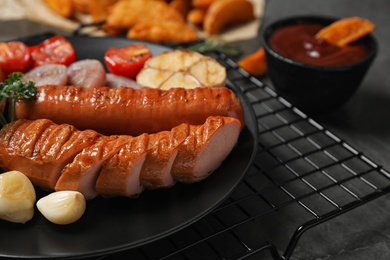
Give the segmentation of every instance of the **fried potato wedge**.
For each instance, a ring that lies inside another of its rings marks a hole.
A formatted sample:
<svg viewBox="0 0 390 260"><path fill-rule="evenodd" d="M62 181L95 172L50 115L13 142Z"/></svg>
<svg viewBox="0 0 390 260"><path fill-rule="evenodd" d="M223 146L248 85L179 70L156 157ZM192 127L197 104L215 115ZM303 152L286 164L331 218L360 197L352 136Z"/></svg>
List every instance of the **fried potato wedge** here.
<svg viewBox="0 0 390 260"><path fill-rule="evenodd" d="M191 8L191 1L189 0L172 0L169 4L172 8L176 9L182 16L184 19L185 20L187 15Z"/></svg>
<svg viewBox="0 0 390 260"><path fill-rule="evenodd" d="M95 21L103 21L107 19L111 6L115 4L119 0L89 0L89 7L91 16L94 22Z"/></svg>
<svg viewBox="0 0 390 260"><path fill-rule="evenodd" d="M235 24L244 23L250 21L255 18L254 9L253 3L247 0L219 0L213 2L207 10L204 20L203 24L205 32L209 35L214 35L220 33L230 25Z"/></svg>
<svg viewBox="0 0 390 260"><path fill-rule="evenodd" d="M72 0L73 8L74 8L74 12L80 12L78 13L89 14L90 12L90 0Z"/></svg>
<svg viewBox="0 0 390 260"><path fill-rule="evenodd" d="M111 12L107 18L106 22L109 27L118 28L124 28L128 29L141 22L156 21L167 22L171 21L184 23L185 21L182 15L174 8L170 7L168 3L162 1L146 0L121 0L112 6Z"/></svg>
<svg viewBox="0 0 390 260"><path fill-rule="evenodd" d="M203 23L206 12L206 9L198 8L194 8L189 11L187 15L187 22L196 26L201 26Z"/></svg>
<svg viewBox="0 0 390 260"><path fill-rule="evenodd" d="M192 0L192 6L196 8L206 9L215 1L219 1L217 0Z"/></svg>
<svg viewBox="0 0 390 260"><path fill-rule="evenodd" d="M251 54L250 54L242 59L237 63L239 67L243 69L252 75L257 76L261 76L265 74L267 70L267 65L264 48L260 47L258 50Z"/></svg>
<svg viewBox="0 0 390 260"><path fill-rule="evenodd" d="M180 22L169 21L163 22L165 23L150 21L146 21L135 24L127 33L127 38L147 41L163 43L186 43L193 42L197 40L197 34L195 30L185 24Z"/></svg>
<svg viewBox="0 0 390 260"><path fill-rule="evenodd" d="M344 18L339 20L324 28L317 33L315 37L324 40L330 44L335 45L342 47L350 43L355 41L371 32L375 29L375 25L368 20L357 17L350 17Z"/></svg>
<svg viewBox="0 0 390 260"><path fill-rule="evenodd" d="M53 11L59 15L66 18L69 18L73 16L74 9L72 0L44 0L44 3Z"/></svg>

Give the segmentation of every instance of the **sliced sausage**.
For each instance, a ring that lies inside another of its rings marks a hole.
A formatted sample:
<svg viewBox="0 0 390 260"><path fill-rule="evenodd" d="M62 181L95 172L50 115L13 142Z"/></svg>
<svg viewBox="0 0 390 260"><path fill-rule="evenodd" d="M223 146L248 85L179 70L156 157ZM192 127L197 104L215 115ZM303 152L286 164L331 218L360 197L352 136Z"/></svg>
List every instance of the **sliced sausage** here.
<svg viewBox="0 0 390 260"><path fill-rule="evenodd" d="M55 188L56 191L68 190L79 191L84 195L86 199L91 199L97 196L98 194L95 188L96 183L103 162L110 158L119 151L119 149L129 141L130 136L100 136L95 143L85 148L76 156L72 162L65 166L61 173L61 175L56 183Z"/></svg>
<svg viewBox="0 0 390 260"><path fill-rule="evenodd" d="M31 121L29 120L18 120L11 123L4 127L0 131L0 167L5 170L18 170L24 173L35 185L44 189L53 190L63 168L85 147L87 147L94 143L99 134L93 130L79 131L72 126L67 124L61 125L56 125L49 120L45 119ZM7 134L11 129L13 134Z"/></svg>
<svg viewBox="0 0 390 260"><path fill-rule="evenodd" d="M133 138L114 155L103 163L102 168L96 183L96 191L101 195L108 197L116 196L137 197L144 190L144 186L141 185L140 178L140 173L146 157L149 138L147 134L143 134Z"/></svg>
<svg viewBox="0 0 390 260"><path fill-rule="evenodd" d="M228 155L236 143L241 129L240 121L236 118L216 116L208 117L204 124L200 125L181 124L170 131L165 131L154 134L143 134L137 137L125 136L104 136L92 130L78 131L73 126L66 124L58 125L47 119L33 120L18 120L5 126L0 131L0 166L5 170L17 170L23 172L36 186L51 190L77 190L83 193L88 200L100 194L107 196L121 196L134 197L141 193L145 185L151 188L159 188L171 186L177 181L190 183L202 180L211 174L222 162ZM146 176L141 176L146 172Z"/></svg>
<svg viewBox="0 0 390 260"><path fill-rule="evenodd" d="M169 139L170 131L164 131L153 134L149 135L149 140L148 144L147 155L143 166L140 175L140 181L143 186L149 189L154 189L173 186L175 182L170 173L171 166L178 152L169 148Z"/></svg>
<svg viewBox="0 0 390 260"><path fill-rule="evenodd" d="M190 126L189 134L188 136L181 146L172 167L172 175L174 179L181 182L190 183L202 180L209 176L212 172L218 168L222 162L229 154L237 142L240 132L241 125L238 119L226 117L209 117L203 125L195 126Z"/></svg>
<svg viewBox="0 0 390 260"><path fill-rule="evenodd" d="M182 124L169 131L164 131L149 135L149 139L148 152L140 176L140 181L142 185L149 189L154 189L165 188L173 186L176 182L171 174L172 166L175 159L182 144L189 134L189 124Z"/></svg>

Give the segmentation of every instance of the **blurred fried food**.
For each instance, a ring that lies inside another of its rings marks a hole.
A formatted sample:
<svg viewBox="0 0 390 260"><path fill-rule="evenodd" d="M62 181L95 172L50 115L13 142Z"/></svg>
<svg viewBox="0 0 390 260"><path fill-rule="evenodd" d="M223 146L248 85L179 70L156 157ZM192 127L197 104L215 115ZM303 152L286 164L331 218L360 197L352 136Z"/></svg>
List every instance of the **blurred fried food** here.
<svg viewBox="0 0 390 260"><path fill-rule="evenodd" d="M237 62L238 66L246 71L252 75L256 76L260 76L264 75L267 71L267 65L264 48L261 47L253 53L250 54Z"/></svg>
<svg viewBox="0 0 390 260"><path fill-rule="evenodd" d="M210 36L217 34L221 32L231 25L245 22L254 19L254 7L252 2L257 0L44 0L44 3L55 12L63 17L83 22L77 14L88 14L89 20L83 23L98 22L104 22L101 28L109 35L127 35L127 37L148 40L156 42L187 42L196 41L195 32L195 27L199 30L203 30Z"/></svg>
<svg viewBox="0 0 390 260"><path fill-rule="evenodd" d="M189 8L189 2L185 2L188 0L175 0L168 4L168 2L152 0L121 0L113 5L109 15L108 15L105 26L106 29L128 30L127 31L126 37L133 39L143 40L162 43L183 43L196 41L197 37L195 30L188 26L185 21L186 14Z"/></svg>
<svg viewBox="0 0 390 260"><path fill-rule="evenodd" d="M72 4L73 6L74 12L76 12L84 14L89 14L90 12L90 0L72 0Z"/></svg>
<svg viewBox="0 0 390 260"><path fill-rule="evenodd" d="M89 14L90 12L90 0L44 0L44 3L53 11L63 17L68 18L72 18L75 14L76 13Z"/></svg>
<svg viewBox="0 0 390 260"><path fill-rule="evenodd" d="M93 21L100 22L100 21L104 21L107 19L111 6L117 2L119 0L89 0L89 3L90 13L92 17Z"/></svg>
<svg viewBox="0 0 390 260"><path fill-rule="evenodd" d="M213 35L217 34L221 32L229 26L235 24L244 23L255 19L254 10L254 6L250 1L246 0L218 0L211 3L206 13L203 24L203 28L208 35Z"/></svg>
<svg viewBox="0 0 390 260"><path fill-rule="evenodd" d="M44 0L44 3L53 11L61 16L66 17L64 18L69 18L73 16L74 9L72 0Z"/></svg>
<svg viewBox="0 0 390 260"><path fill-rule="evenodd" d="M191 0L171 0L169 4L172 8L176 9L182 16L184 20L186 19L187 15L191 8Z"/></svg>
<svg viewBox="0 0 390 260"><path fill-rule="evenodd" d="M192 5L197 8L204 9L206 9L214 2L218 0L192 0Z"/></svg>
<svg viewBox="0 0 390 260"><path fill-rule="evenodd" d="M370 33L375 29L375 25L368 20L357 17L349 17L338 20L330 25L325 27L316 34L316 38L322 39L329 43L337 46L342 47Z"/></svg>
<svg viewBox="0 0 390 260"><path fill-rule="evenodd" d="M193 42L197 40L197 35L196 31L191 28L184 23L172 22L163 22L165 23L150 21L146 21L144 22L138 23L129 30L126 36L131 39L143 40L147 41L163 43L184 43Z"/></svg>
<svg viewBox="0 0 390 260"><path fill-rule="evenodd" d="M190 10L187 15L187 20L189 23L199 27L201 27L203 23L206 12L206 9L198 8L194 8Z"/></svg>
<svg viewBox="0 0 390 260"><path fill-rule="evenodd" d="M113 5L109 15L106 21L107 26L111 27L118 28L128 29L140 22L152 21L169 22L167 21L184 23L186 21L184 19L176 9L170 7L167 3L162 1L146 0L121 0Z"/></svg>

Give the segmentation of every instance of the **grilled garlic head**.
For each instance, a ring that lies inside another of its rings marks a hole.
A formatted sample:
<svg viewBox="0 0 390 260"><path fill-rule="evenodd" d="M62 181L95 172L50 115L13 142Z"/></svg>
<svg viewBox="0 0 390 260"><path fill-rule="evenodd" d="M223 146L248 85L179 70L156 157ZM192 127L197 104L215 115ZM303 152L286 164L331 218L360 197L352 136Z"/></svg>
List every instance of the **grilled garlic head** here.
<svg viewBox="0 0 390 260"><path fill-rule="evenodd" d="M34 208L36 197L35 190L30 180L22 173L18 171L11 171L0 174L0 218L11 222L20 223L24 223L31 220L34 214Z"/></svg>
<svg viewBox="0 0 390 260"><path fill-rule="evenodd" d="M138 84L144 87L159 88L157 89L167 90L171 88L185 88L190 89L200 87L220 87L225 85L226 81L226 69L214 59L196 52L185 50L173 50L171 51L167 51L149 59L145 64L143 69L139 73L136 78Z"/></svg>
<svg viewBox="0 0 390 260"><path fill-rule="evenodd" d="M53 223L63 225L70 224L76 221L81 218L85 211L86 207L86 201L84 197L80 192L76 191L57 191L59 192L54 192L38 200L37 205L38 209L46 219Z"/></svg>

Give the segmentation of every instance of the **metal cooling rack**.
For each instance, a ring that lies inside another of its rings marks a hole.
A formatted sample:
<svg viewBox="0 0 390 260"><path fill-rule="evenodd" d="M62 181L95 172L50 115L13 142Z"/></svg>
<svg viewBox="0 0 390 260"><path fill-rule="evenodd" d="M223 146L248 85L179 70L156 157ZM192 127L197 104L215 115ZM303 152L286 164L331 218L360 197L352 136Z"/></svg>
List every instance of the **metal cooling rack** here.
<svg viewBox="0 0 390 260"><path fill-rule="evenodd" d="M229 199L207 216L188 227L168 237L132 250L103 257L98 259L165 259L169 260L184 259L261 259L290 259L301 236L309 229L383 195L390 191L390 174L381 167L294 107L257 79L240 70L232 59L222 54L216 54L216 58L228 68L228 83L242 90L250 102L255 113L258 125L258 152L253 166L242 183ZM284 234L285 240L282 246L275 245L272 240L275 233ZM298 216L298 223L291 229L291 212ZM274 219L281 222L286 221L288 225L273 224Z"/></svg>

